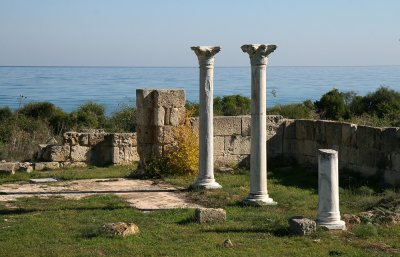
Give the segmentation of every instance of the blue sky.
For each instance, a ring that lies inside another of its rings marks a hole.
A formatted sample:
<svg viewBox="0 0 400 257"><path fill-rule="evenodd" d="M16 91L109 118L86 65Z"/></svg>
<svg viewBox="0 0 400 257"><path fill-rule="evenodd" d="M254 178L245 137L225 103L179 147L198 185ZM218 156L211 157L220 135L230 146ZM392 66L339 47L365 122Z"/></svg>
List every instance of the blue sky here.
<svg viewBox="0 0 400 257"><path fill-rule="evenodd" d="M204 0L200 1L182 0L0 0L0 65L23 65L134 66L197 66L197 61L189 46L196 45L219 45L223 49L216 57L216 66L245 66L250 64L248 58L240 49L241 44L256 43L270 43L279 45L277 51L270 55L270 65L294 65L400 65L400 0L334 0L273 1L265 0Z"/></svg>

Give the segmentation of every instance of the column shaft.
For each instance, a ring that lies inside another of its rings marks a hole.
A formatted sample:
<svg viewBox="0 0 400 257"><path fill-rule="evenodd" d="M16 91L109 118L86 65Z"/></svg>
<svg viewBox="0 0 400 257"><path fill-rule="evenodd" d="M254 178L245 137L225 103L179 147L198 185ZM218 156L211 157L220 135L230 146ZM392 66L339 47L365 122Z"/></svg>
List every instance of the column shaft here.
<svg viewBox="0 0 400 257"><path fill-rule="evenodd" d="M199 89L200 94L199 105L200 105L199 110L199 173L198 178L194 185L196 187L203 187L209 189L221 188L221 186L215 181L214 176L213 129L213 83L214 55L220 51L220 47L192 47L198 57L200 70Z"/></svg>
<svg viewBox="0 0 400 257"><path fill-rule="evenodd" d="M260 205L273 205L278 204L269 197L267 189L267 151L266 118L266 67L268 60L268 55L276 49L276 45L243 45L242 48L243 52L247 52L249 54L251 65L251 141L250 164L250 194L245 200L246 203Z"/></svg>
<svg viewBox="0 0 400 257"><path fill-rule="evenodd" d="M339 201L339 193L338 170L338 152L334 150L326 149L318 149L318 177L319 181L318 188L318 192L319 198L318 207L317 224L325 227L329 229L344 229L345 225L344 221L340 220Z"/></svg>

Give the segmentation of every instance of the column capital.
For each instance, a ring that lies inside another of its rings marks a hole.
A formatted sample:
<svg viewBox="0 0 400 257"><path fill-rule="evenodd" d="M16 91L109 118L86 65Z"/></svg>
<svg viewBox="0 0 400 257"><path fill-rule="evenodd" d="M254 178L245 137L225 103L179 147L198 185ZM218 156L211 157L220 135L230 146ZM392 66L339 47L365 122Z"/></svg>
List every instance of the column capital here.
<svg viewBox="0 0 400 257"><path fill-rule="evenodd" d="M248 44L241 46L242 51L248 53L250 57L251 63L251 65L266 65L268 61L268 55L276 50L277 46L275 45L255 44Z"/></svg>
<svg viewBox="0 0 400 257"><path fill-rule="evenodd" d="M194 51L198 58L200 66L203 65L213 65L214 63L214 56L222 49L218 46L194 46L190 48Z"/></svg>

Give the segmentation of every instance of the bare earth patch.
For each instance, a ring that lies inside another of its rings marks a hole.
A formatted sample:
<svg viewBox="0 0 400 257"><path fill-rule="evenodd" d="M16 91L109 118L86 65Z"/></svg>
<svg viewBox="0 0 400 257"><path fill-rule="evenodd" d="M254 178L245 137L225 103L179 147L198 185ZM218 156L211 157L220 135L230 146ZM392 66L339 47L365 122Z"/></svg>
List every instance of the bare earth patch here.
<svg viewBox="0 0 400 257"><path fill-rule="evenodd" d="M57 195L62 196L67 199L80 199L87 196L97 194L115 194L127 201L129 205L140 210L155 210L179 208L197 208L201 206L190 203L186 200L186 193L175 187L164 182L156 183L150 180L130 180L121 178L119 179L91 179L68 181L63 181L48 183L29 183L25 182L17 183L13 183L0 185L0 202L14 201L19 198L24 197L36 197L45 198Z"/></svg>

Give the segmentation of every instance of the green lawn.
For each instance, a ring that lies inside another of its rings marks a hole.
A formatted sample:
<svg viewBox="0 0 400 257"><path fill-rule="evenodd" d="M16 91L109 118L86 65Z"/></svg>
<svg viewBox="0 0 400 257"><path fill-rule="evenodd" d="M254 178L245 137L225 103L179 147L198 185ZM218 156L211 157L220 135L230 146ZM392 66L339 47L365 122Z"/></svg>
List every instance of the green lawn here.
<svg viewBox="0 0 400 257"><path fill-rule="evenodd" d="M170 210L144 213L131 208L117 197L112 195L92 196L79 200L67 200L57 197L45 200L36 198L25 199L10 203L18 208L6 208L5 204L0 204L0 256L388 256L393 248L400 249L400 225L355 225L351 230L343 232L331 232L320 229L312 236L301 237L289 235L287 220L290 216L301 215L315 219L317 204L317 174L299 168L289 170L275 170L269 173L268 189L271 197L278 202L278 206L253 207L243 206L241 200L249 193L249 180L248 171L238 171L233 174L217 174L216 179L224 188L220 190L208 191L201 190L188 192L191 200L209 207L221 207L227 210L227 220L224 224L210 225L198 225L193 220L194 210ZM367 209L383 198L389 196L399 197L400 193L393 190L382 191L372 185L366 186L358 180L355 184L349 178L340 184L341 213L356 213ZM110 168L95 168L83 170L70 170L26 175L18 173L13 180L5 176L0 177L0 181L26 180L30 177L39 177L48 176L66 179L117 177L127 177L133 168L112 167ZM123 238L108 236L100 232L99 227L105 223L120 221L136 223L141 230L140 234ZM168 177L167 181L178 185L188 187L196 177ZM233 248L222 248L221 243L228 238L233 242Z"/></svg>

